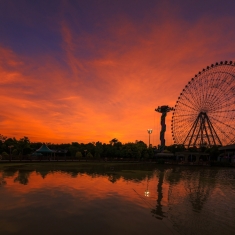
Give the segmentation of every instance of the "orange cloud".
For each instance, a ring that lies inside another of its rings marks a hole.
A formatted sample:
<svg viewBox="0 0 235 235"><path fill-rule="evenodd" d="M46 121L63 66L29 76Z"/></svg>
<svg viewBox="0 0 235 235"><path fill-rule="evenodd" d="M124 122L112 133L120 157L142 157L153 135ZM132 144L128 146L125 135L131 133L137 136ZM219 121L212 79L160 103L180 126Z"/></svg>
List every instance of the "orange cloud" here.
<svg viewBox="0 0 235 235"><path fill-rule="evenodd" d="M94 33L82 32L78 22L75 28L65 18L61 20L62 52L55 54L43 54L32 57L22 57L4 46L0 47L1 53L0 73L2 78L0 82L1 113L0 120L1 134L18 138L28 136L31 141L53 142L58 143L76 141L85 143L96 141L107 142L114 137L123 142L142 140L148 143L147 128L153 128L152 141L153 145L159 144L160 121L160 115L153 110L158 106L167 104L173 106L185 85L192 76L204 67L219 60L234 60L234 32L225 28L235 22L232 18L215 19L212 23L210 18L204 17L193 23L188 23L180 19L174 14L171 19L162 13L160 21L151 21L147 16L143 20L143 24L135 24L126 16L118 20L112 19L104 25L98 26ZM171 112L167 117L167 123L166 144L173 144L170 131ZM230 37L226 39L226 44L222 43L225 33ZM76 19L76 12L71 10L71 17ZM59 54L60 60L56 59Z"/></svg>

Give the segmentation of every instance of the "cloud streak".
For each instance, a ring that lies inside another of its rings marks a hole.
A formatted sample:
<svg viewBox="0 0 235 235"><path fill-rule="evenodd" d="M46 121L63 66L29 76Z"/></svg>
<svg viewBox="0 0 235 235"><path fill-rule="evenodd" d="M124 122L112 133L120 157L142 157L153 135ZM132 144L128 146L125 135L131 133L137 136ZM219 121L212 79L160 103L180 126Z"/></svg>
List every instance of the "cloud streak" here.
<svg viewBox="0 0 235 235"><path fill-rule="evenodd" d="M33 55L21 55L13 51L10 45L1 44L0 85L1 108L2 112L0 119L1 134L18 137L27 136L33 141L54 142L58 143L75 141L82 142L102 141L107 142L114 137L123 142L142 140L148 142L147 128L154 128L152 139L154 145L159 145L160 115L154 111L157 106L167 104L173 107L182 89L191 77L204 67L219 60L234 60L235 55L234 46L235 33L230 29L235 20L230 16L218 18L203 15L193 21L184 21L177 11L164 13L165 6L151 10L151 15L144 14L142 23L136 22L125 14L117 14L110 18L103 18L94 23L95 27L85 31L84 26L79 21L75 23L71 19L79 19L76 15L77 11L67 4L59 19L60 28L54 30L60 32L61 43L59 51L51 51ZM171 113L167 118L167 144L172 144L170 129L170 121ZM157 18L152 17L153 12L161 12ZM65 16L65 12L70 12L70 17Z"/></svg>

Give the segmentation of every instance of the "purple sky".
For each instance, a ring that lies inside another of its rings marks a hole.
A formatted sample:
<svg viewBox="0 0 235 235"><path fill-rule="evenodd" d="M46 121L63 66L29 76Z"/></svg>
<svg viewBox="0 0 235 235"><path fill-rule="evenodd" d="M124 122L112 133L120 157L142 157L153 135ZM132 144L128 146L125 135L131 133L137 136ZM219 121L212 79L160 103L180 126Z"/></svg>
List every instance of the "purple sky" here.
<svg viewBox="0 0 235 235"><path fill-rule="evenodd" d="M172 0L152 1L127 0L111 1L59 1L3 0L0 4L0 91L1 103L0 124L1 134L11 137L20 138L27 135L31 141L51 142L57 143L77 141L86 143L96 141L107 142L115 137L122 142L133 142L138 139L148 142L147 128L153 128L151 139L153 145L159 145L160 115L154 111L157 106L167 104L173 107L182 90L188 81L203 68L218 61L228 60L235 60L235 18L234 13L235 1L176 1ZM167 118L166 145L173 144L170 128L171 113Z"/></svg>

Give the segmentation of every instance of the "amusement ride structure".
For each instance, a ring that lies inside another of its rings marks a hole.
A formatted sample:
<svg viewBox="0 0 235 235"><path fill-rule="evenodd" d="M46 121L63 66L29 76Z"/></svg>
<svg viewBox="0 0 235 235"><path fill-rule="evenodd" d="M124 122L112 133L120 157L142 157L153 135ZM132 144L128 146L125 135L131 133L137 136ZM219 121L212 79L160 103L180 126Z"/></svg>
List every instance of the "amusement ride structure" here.
<svg viewBox="0 0 235 235"><path fill-rule="evenodd" d="M235 142L235 62L221 61L220 63L216 63L206 67L192 78L185 86L180 94L173 110L171 127L173 139L175 144L182 144L186 147L197 147L208 146L206 147L234 144ZM167 110L172 110L167 106L162 106L155 111L161 112L166 115ZM162 124L161 139L161 144L164 144L165 141L162 136L164 136L164 123ZM161 118L162 122L164 122L164 117Z"/></svg>
<svg viewBox="0 0 235 235"><path fill-rule="evenodd" d="M165 136L166 126L165 121L167 113L173 110L173 108L168 106L169 105L165 105L163 106L157 106L159 107L154 110L162 114L161 117L161 124L160 139L161 143L160 145L162 150L164 149L165 145Z"/></svg>

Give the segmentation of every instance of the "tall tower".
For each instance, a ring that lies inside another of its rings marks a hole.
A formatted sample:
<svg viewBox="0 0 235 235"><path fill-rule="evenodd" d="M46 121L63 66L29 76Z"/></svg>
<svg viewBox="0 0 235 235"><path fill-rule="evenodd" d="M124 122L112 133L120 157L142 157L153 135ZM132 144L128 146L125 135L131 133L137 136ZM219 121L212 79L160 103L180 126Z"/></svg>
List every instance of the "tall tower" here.
<svg viewBox="0 0 235 235"><path fill-rule="evenodd" d="M166 128L165 119L168 111L169 112L171 111L175 108L169 107L168 105L165 105L161 106L157 106L159 107L154 110L157 112L162 113L161 118L161 127L160 136L161 146L161 150L163 150L165 146L165 134Z"/></svg>

